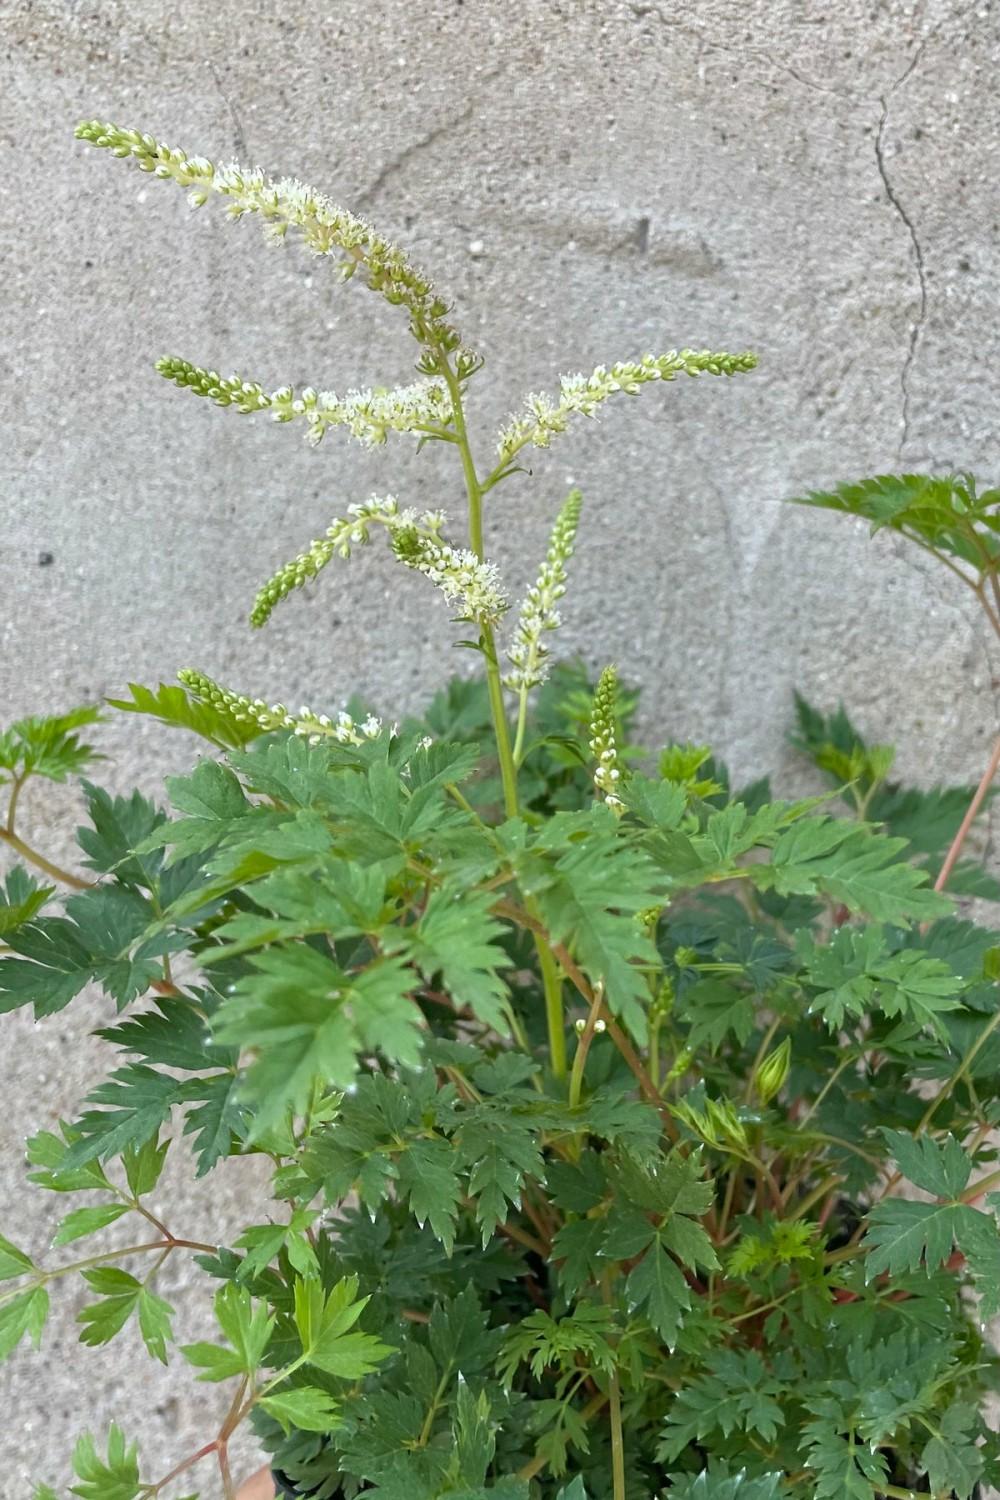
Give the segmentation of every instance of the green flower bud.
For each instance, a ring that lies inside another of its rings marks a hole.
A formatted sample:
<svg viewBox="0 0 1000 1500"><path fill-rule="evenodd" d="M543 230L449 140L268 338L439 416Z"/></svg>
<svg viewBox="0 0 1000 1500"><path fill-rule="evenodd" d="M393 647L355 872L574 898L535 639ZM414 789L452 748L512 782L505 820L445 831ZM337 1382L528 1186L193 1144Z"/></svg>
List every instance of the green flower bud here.
<svg viewBox="0 0 1000 1500"><path fill-rule="evenodd" d="M757 1095L765 1106L779 1093L785 1082L789 1073L791 1058L791 1039L787 1036L779 1047L773 1050L760 1064L755 1074L754 1085Z"/></svg>

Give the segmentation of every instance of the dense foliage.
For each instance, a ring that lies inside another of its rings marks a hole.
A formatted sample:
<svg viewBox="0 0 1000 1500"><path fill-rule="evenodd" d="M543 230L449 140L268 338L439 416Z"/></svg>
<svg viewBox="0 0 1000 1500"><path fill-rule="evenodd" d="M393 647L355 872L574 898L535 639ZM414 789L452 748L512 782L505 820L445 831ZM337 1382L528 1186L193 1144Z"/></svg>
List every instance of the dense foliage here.
<svg viewBox="0 0 1000 1500"><path fill-rule="evenodd" d="M19 857L0 892L0 1008L54 1017L91 984L109 997L105 1036L122 1056L72 1121L29 1142L31 1181L70 1202L44 1265L0 1239L0 1353L41 1336L52 1282L79 1274L91 1294L80 1316L82 1343L103 1345L134 1319L154 1361L172 1357L172 1309L156 1289L157 1270L173 1255L195 1255L214 1301L217 1337L178 1350L202 1380L223 1385L214 1433L165 1477L149 1476L123 1433L79 1441L72 1494L91 1500L234 1494L226 1445L239 1422L252 1421L280 1472L320 1500L366 1492L383 1500L860 1500L921 1493L969 1500L979 1480L1000 1477L1000 1445L980 1413L998 1365L979 1322L1000 1313L1000 1234L996 1223L1000 946L935 886L994 899L1000 892L975 860L958 860L973 788L904 789L892 781L892 751L864 741L845 713L798 703L797 743L829 783L804 800L782 800L765 779L739 790L706 748L674 743L652 758L631 743L635 698L607 668L595 685L578 665L550 666L545 647L581 513L577 494L563 505L538 582L522 606L502 676L496 640L507 602L482 549L482 498L514 473L518 443L545 443L590 402L682 369L736 373L749 356L672 354L563 383L559 404L536 398L501 436L497 469L478 477L461 400L478 363L453 334L447 307L393 246L306 189L224 169L98 124L79 133L206 198L216 191L325 253L339 247L374 288L407 307L431 390L294 398L171 359L163 373L213 400L370 436L373 421L458 447L469 495L470 549L445 542L442 517L383 500L356 507L260 593L256 624L299 585L383 527L401 564L427 576L472 625L485 676L449 682L419 721L390 727L359 710L332 718L244 697L195 672L117 704L201 735L210 750L188 775L167 779L169 810L80 781L87 816L78 837L86 878L57 868L17 834L17 801L29 779L83 777L94 709L13 724L0 739L9 803L2 840ZM273 1161L273 1195L229 1246L197 1244L154 1198L165 1155L187 1137L202 1175L249 1151ZM952 518L931 537L933 551L981 522L962 509L969 483L905 477L810 499L888 524L915 509L929 486ZM141 1236L67 1261L59 1251L128 1218ZM996 546L985 542L971 584L985 598ZM896 511L871 513L895 484ZM510 736L502 687L518 705ZM55 882L74 887L55 911Z"/></svg>

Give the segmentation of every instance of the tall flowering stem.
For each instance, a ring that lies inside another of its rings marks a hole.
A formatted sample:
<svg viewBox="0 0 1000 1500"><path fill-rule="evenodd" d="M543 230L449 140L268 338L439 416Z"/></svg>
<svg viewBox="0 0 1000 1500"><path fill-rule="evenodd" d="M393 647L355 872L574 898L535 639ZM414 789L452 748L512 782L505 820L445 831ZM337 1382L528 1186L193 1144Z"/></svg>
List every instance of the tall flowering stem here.
<svg viewBox="0 0 1000 1500"><path fill-rule="evenodd" d="M519 810L516 763L512 748L505 706L494 629L489 619L480 621L480 640L486 667L488 691L507 816L515 817ZM444 355L439 368L451 394L453 429L462 464L467 493L470 547L476 557L484 561L483 508L484 486L477 473L464 414L461 380ZM555 1077L566 1078L568 1070L561 974L546 938L535 932L534 938L542 980L545 1003L550 1063ZM537 919L538 913L530 899L526 904L530 914Z"/></svg>
<svg viewBox="0 0 1000 1500"><path fill-rule="evenodd" d="M548 652L544 637L560 625L561 621L557 606L566 589L566 564L572 554L583 498L578 490L573 490L562 506L553 529L545 559L536 582L528 591L522 604L515 634L507 653L511 666L503 680L504 686L518 694L519 700L514 756L516 764L520 765L523 755L529 691L547 680L549 671Z"/></svg>

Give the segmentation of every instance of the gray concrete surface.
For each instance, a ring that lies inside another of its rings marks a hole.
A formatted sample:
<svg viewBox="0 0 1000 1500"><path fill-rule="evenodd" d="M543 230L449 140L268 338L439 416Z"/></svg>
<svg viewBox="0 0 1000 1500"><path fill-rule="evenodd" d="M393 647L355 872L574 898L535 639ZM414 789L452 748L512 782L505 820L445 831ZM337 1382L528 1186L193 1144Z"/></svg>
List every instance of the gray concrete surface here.
<svg viewBox="0 0 1000 1500"><path fill-rule="evenodd" d="M88 700L195 665L244 690L330 708L359 687L392 712L414 704L450 661L448 613L372 548L252 636L243 622L256 585L351 501L376 490L461 512L447 452L413 454L406 438L371 456L333 434L313 453L294 430L217 411L158 380L151 360L167 351L275 386L285 380L339 388L409 379L413 355L399 315L296 251L267 252L251 225L235 226L71 139L79 117L109 118L220 160L234 155L315 183L403 240L452 298L466 339L488 356L471 417L482 444L527 389L552 389L559 373L678 344L758 349L762 367L751 377L654 388L536 458L533 473L496 493L487 520L491 549L517 588L533 574L554 508L572 477L588 497L563 640L598 664L612 658L643 683L648 734L710 739L741 773L781 760L793 684L826 704L843 695L866 731L899 744L902 770L923 780L976 775L996 720L989 642L948 577L833 517L781 509L781 496L895 465L972 467L995 479L1000 17L993 1L649 0L333 0L308 8L266 1L7 0L1 11L3 389L0 719ZM1 1440L12 1497L33 1477L61 1478L72 1433L114 1414L145 1431L154 1468L203 1434L207 1396L148 1366L83 1355L67 1323L40 1362L18 1361ZM79 1008L40 1029L10 1021L1 1218L37 1246L51 1227L19 1194L18 1138L81 1097L102 1060ZM113 783L148 787L190 759L193 747L129 719L103 729ZM235 1171L201 1190L175 1192L179 1219L243 1223L252 1186ZM66 851L72 798L28 805L38 836Z"/></svg>

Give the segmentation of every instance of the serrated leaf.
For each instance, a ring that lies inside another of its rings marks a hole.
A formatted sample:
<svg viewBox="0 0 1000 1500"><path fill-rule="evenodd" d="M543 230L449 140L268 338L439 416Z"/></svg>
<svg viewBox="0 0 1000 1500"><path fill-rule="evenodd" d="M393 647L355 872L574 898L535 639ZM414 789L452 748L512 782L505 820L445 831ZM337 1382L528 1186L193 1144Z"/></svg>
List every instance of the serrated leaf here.
<svg viewBox="0 0 1000 1500"><path fill-rule="evenodd" d="M60 1247L80 1238L96 1232L119 1219L130 1210L127 1204L114 1203L82 1208L73 1211L61 1220L52 1243L54 1247Z"/></svg>
<svg viewBox="0 0 1000 1500"><path fill-rule="evenodd" d="M167 1364L167 1344L173 1337L171 1318L173 1313L173 1306L143 1286L138 1301L138 1318L141 1335L149 1353L163 1364Z"/></svg>
<svg viewBox="0 0 1000 1500"><path fill-rule="evenodd" d="M128 1146L121 1155L129 1189L135 1198L139 1198L153 1191L161 1175L170 1143L169 1139L160 1144L155 1135L139 1146Z"/></svg>
<svg viewBox="0 0 1000 1500"><path fill-rule="evenodd" d="M969 1500L984 1470L984 1458L975 1441L976 1415L970 1404L957 1400L951 1404L934 1426L934 1434L923 1448L920 1458L921 1466L928 1476L932 1493L950 1492L959 1500Z"/></svg>
<svg viewBox="0 0 1000 1500"><path fill-rule="evenodd" d="M356 1380L371 1372L393 1351L373 1336L352 1330L367 1304L368 1298L357 1299L357 1278L345 1278L326 1294L318 1280L302 1279L295 1282L295 1321L307 1362L329 1374L348 1380Z"/></svg>
<svg viewBox="0 0 1000 1500"><path fill-rule="evenodd" d="M247 1075L247 1088L257 1105L253 1126L254 1139L290 1111L302 1112L317 1082L328 1088L351 1084L361 1052L375 1050L392 1061L415 1066L420 1054L420 1013L410 997L414 974L397 958L381 958L359 972L347 973L317 950L299 943L255 954L250 961L253 972L241 979L215 1019L214 1032L219 1041L257 1052Z"/></svg>
<svg viewBox="0 0 1000 1500"><path fill-rule="evenodd" d="M6 1359L23 1337L28 1336L37 1350L49 1309L49 1298L45 1287L36 1287L14 1297L0 1307L0 1360Z"/></svg>
<svg viewBox="0 0 1000 1500"><path fill-rule="evenodd" d="M42 885L20 866L16 866L9 871L5 882L0 880L0 938L31 921L55 893L55 887Z"/></svg>
<svg viewBox="0 0 1000 1500"><path fill-rule="evenodd" d="M103 758L90 746L81 741L75 730L100 722L102 716L95 707L81 707L60 715L27 718L17 721L0 734L0 769L7 770L22 779L29 775L37 775L56 782L63 782L70 776L78 773L90 762Z"/></svg>
<svg viewBox="0 0 1000 1500"><path fill-rule="evenodd" d="M866 827L825 818L804 818L780 834L774 845L770 864L749 866L747 873L756 884L784 895L808 895L818 890L851 910L881 921L905 926L910 919L927 920L948 913L952 903L929 887L926 872L900 859L907 842L873 833Z"/></svg>
<svg viewBox="0 0 1000 1500"><path fill-rule="evenodd" d="M747 1041L755 1025L755 1008L753 998L731 984L715 977L699 981L685 990L679 1016L689 1024L688 1044L696 1049L706 1045L715 1053L730 1034L742 1045Z"/></svg>
<svg viewBox="0 0 1000 1500"><path fill-rule="evenodd" d="M428 1223L448 1256L452 1253L462 1191L456 1170L456 1153L450 1144L442 1141L414 1140L399 1157L397 1166L399 1190L407 1198L411 1211L419 1224Z"/></svg>
<svg viewBox="0 0 1000 1500"><path fill-rule="evenodd" d="M317 1388L305 1386L277 1392L259 1399L258 1404L275 1416L287 1433L293 1429L310 1432L326 1433L334 1429L339 1420L337 1404L328 1393Z"/></svg>
<svg viewBox="0 0 1000 1500"><path fill-rule="evenodd" d="M276 1322L264 1303L253 1299L247 1290L230 1281L216 1293L214 1305L216 1319L229 1347L203 1342L182 1346L181 1351L187 1361L204 1371L198 1379L216 1382L238 1375L251 1375L259 1368Z"/></svg>
<svg viewBox="0 0 1000 1500"><path fill-rule="evenodd" d="M925 1134L917 1137L903 1131L883 1129L882 1134L901 1172L913 1185L942 1199L957 1199L967 1186L971 1176L973 1164L971 1158L956 1138L950 1135L939 1141Z"/></svg>
<svg viewBox="0 0 1000 1500"><path fill-rule="evenodd" d="M117 1267L107 1266L84 1271L84 1279L101 1300L83 1307L78 1315L78 1321L84 1325L79 1340L89 1347L97 1347L110 1341L119 1333L138 1306L143 1287L135 1277Z"/></svg>
<svg viewBox="0 0 1000 1500"><path fill-rule="evenodd" d="M33 1270L34 1265L30 1257L2 1235L0 1235L0 1281L13 1279Z"/></svg>
<svg viewBox="0 0 1000 1500"><path fill-rule="evenodd" d="M673 1349L685 1313L691 1306L690 1292L681 1270L656 1240L628 1276L625 1289L627 1302L633 1310L643 1310L651 1325L667 1346Z"/></svg>
<svg viewBox="0 0 1000 1500"><path fill-rule="evenodd" d="M155 691L135 683L129 683L130 699L107 699L109 706L124 712L148 715L172 727L187 729L221 748L240 748L264 732L253 720L239 720L234 715L189 696L181 686L162 684Z"/></svg>
<svg viewBox="0 0 1000 1500"><path fill-rule="evenodd" d="M137 790L129 797L115 796L84 780L82 784L91 825L76 829L77 840L87 857L83 864L102 874L114 874L119 881L151 888L155 882L161 861L158 855L137 855L135 851L165 819L166 815Z"/></svg>
<svg viewBox="0 0 1000 1500"><path fill-rule="evenodd" d="M503 1009L508 990L498 971L510 966L510 959L497 940L506 932L505 926L490 914L494 899L490 893L477 893L445 885L433 892L416 928L405 931L406 947L412 960L430 984L439 973L445 989L458 1008L468 1007L476 1017L505 1035L509 1026Z"/></svg>
<svg viewBox="0 0 1000 1500"><path fill-rule="evenodd" d="M92 1437L87 1433L79 1439L73 1452L73 1469L80 1482L71 1488L71 1492L85 1500L136 1500L140 1490L137 1448L135 1444L127 1446L123 1433L113 1422L109 1430L106 1459L99 1456Z"/></svg>
<svg viewBox="0 0 1000 1500"><path fill-rule="evenodd" d="M865 1274L869 1281L887 1270L891 1274L915 1270L925 1265L928 1274L944 1262L952 1252L959 1209L951 1204L928 1204L896 1199L888 1199L876 1205L869 1216L865 1243L869 1248Z"/></svg>

